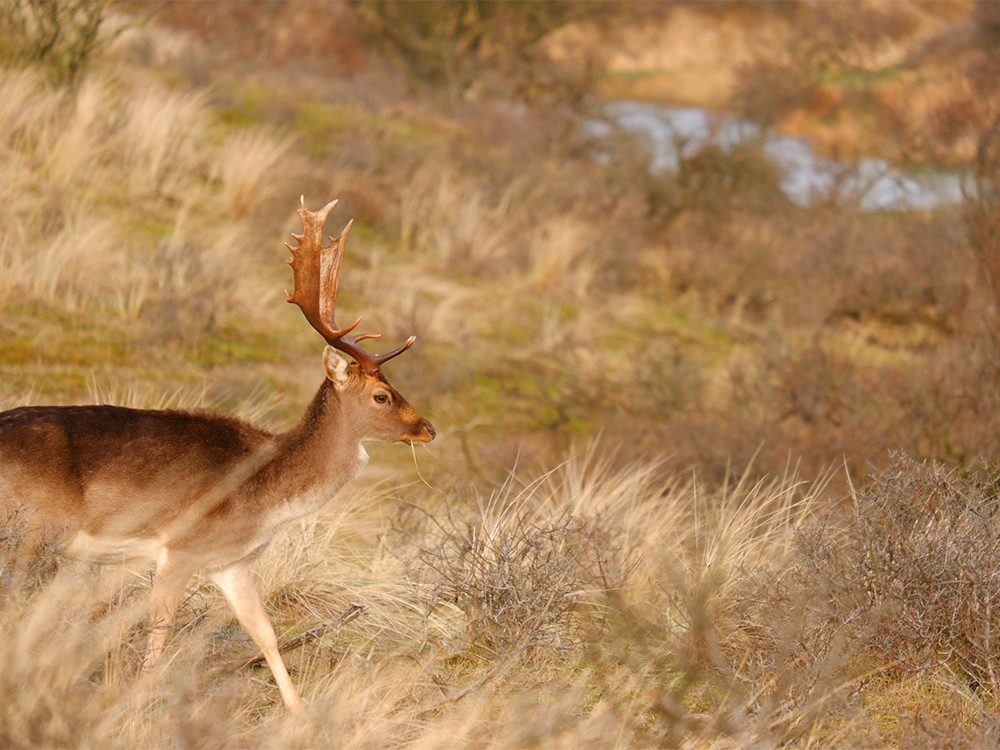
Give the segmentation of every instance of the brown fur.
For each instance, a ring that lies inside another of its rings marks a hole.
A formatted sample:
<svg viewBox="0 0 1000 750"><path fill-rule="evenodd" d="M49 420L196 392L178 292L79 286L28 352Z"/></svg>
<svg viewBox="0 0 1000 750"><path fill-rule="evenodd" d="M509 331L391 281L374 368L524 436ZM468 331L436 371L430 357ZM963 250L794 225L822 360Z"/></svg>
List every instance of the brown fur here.
<svg viewBox="0 0 1000 750"><path fill-rule="evenodd" d="M118 519L117 531L122 534L151 534L165 519L163 515L152 518L137 512L137 503L150 493L163 494L182 476L197 477L203 484L219 480L230 466L275 438L270 433L230 416L208 412L154 411L111 406L75 406L67 407L23 407L0 414L0 471L3 493L0 503L24 505L35 509L37 522L65 527L70 535L80 528L94 534L112 519ZM118 492L93 496L87 488L102 485L114 486ZM168 504L160 509L170 517L172 509Z"/></svg>

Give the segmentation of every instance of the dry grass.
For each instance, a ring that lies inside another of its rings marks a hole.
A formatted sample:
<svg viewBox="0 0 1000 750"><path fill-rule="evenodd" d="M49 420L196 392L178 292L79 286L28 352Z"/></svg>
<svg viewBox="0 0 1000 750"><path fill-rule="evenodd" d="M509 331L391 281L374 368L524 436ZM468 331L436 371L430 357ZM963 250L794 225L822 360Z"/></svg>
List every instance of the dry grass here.
<svg viewBox="0 0 1000 750"><path fill-rule="evenodd" d="M422 493L421 507L393 492L358 486L321 515L280 537L259 565L259 583L294 675L311 709L307 721L295 721L283 711L265 669L242 666L255 651L215 593L200 584L189 591L163 664L150 674L138 675L145 589L142 579L63 564L53 573L51 550L39 550L27 577L9 568L3 583L3 665L4 746L154 746L179 739L211 747L265 746L434 747L451 744L493 747L775 747L798 743L854 748L960 734L979 747L990 736L993 695L982 683L964 684L938 662L920 667L935 676L915 683L885 651L885 634L917 648L922 640L906 629L879 630L889 612L869 592L858 564L869 547L891 537L859 496L857 515L839 512L825 483L809 484L792 475L769 482L742 481L709 493L695 479L646 464L615 469L603 451L594 449L524 483L513 475L483 503L460 501L450 493ZM869 497L897 497L901 479L922 498L928 468L906 463L872 481ZM926 613L954 611L937 597L910 602ZM17 548L16 534L6 534L5 550Z"/></svg>
<svg viewBox="0 0 1000 750"><path fill-rule="evenodd" d="M238 219L249 215L262 203L277 193L281 183L278 177L291 171L287 165L293 144L289 138L278 138L266 131L241 131L234 134L226 141L217 158L217 167L219 179L222 185L222 196L229 218Z"/></svg>
<svg viewBox="0 0 1000 750"><path fill-rule="evenodd" d="M279 708L265 671L233 670L234 659L254 655L217 596L199 587L186 600L164 664L151 675L136 675L144 589L117 576L65 566L40 590L33 577L7 579L2 625L12 635L3 646L6 745L143 746L179 736L218 747L253 745L313 746L333 741L349 746L434 747L446 741L505 748L537 743L632 746L668 736L678 727L706 739L719 731L699 717L697 691L719 689L732 675L709 675L725 658L718 644L698 656L700 628L725 633L730 623L731 584L753 565L782 565L797 524L825 502L823 489L789 479L766 485L741 483L717 496L648 465L615 469L594 450L522 485L513 475L485 504L444 509L433 497L418 509L383 491L347 495L325 514L282 537L260 564L260 586L283 640L313 631L287 658L311 707L312 721L296 725ZM384 513L395 505L401 512L389 534ZM342 620L355 603L364 609L359 618ZM664 714L662 705L675 700L678 716ZM716 664L695 665L694 658L712 658ZM719 705L717 721L732 707Z"/></svg>
<svg viewBox="0 0 1000 750"><path fill-rule="evenodd" d="M189 239L190 213L199 201L212 200L204 179L208 157L206 95L149 88L130 98L97 76L84 79L73 90L51 89L30 71L2 71L3 111L0 116L5 134L5 199L0 211L7 230L0 242L0 300L31 300L79 313L84 305L99 301L126 319L136 320L154 293L176 311L178 287L194 299L210 297L197 315L208 320L233 299L227 295L237 283L236 269L221 260L220 250L246 241L235 226L212 230L197 225L198 240ZM123 201L137 208L144 205L152 214L141 229L122 227L119 211ZM260 175L249 175L244 171L225 173L226 203L234 202L232 191L245 193ZM169 235L157 248L160 257L150 261L150 231ZM231 154L224 148L214 158L231 161ZM258 135L255 144L267 143Z"/></svg>
<svg viewBox="0 0 1000 750"><path fill-rule="evenodd" d="M128 189L135 195L171 196L181 198L184 192L202 180L205 168L198 148L200 132L205 126L207 96L202 92L177 92L154 87L138 93L128 101L123 113L124 121L121 133L124 172L129 175Z"/></svg>

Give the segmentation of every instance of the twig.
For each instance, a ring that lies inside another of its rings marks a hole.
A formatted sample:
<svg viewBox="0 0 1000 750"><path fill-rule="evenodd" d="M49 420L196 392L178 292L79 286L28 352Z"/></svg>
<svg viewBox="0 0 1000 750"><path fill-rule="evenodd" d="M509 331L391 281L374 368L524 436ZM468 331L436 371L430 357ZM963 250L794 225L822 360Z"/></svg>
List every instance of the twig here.
<svg viewBox="0 0 1000 750"><path fill-rule="evenodd" d="M335 621L321 624L311 628L298 636L288 641L279 647L279 653L283 654L299 648L312 641L317 640L330 630L337 629L363 614L368 610L365 604L353 601ZM251 666L263 663L267 660L262 653L253 657L228 661L220 665L220 669L236 671Z"/></svg>
<svg viewBox="0 0 1000 750"><path fill-rule="evenodd" d="M450 703L455 703L481 687L505 674L518 660L531 643L530 637L526 636L508 652L503 660L496 663L481 677L463 688L447 693L445 684L438 679L432 678L437 686L445 695L424 708L424 710L433 710Z"/></svg>

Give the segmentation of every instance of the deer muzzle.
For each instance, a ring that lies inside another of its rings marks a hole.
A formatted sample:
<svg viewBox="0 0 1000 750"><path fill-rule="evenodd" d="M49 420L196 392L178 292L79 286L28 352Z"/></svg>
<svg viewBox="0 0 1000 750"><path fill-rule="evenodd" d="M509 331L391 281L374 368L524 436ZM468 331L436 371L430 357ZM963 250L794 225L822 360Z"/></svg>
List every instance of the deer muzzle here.
<svg viewBox="0 0 1000 750"><path fill-rule="evenodd" d="M416 435L406 442L412 443L426 443L432 441L436 436L436 432L432 424L427 420L422 418L415 431Z"/></svg>

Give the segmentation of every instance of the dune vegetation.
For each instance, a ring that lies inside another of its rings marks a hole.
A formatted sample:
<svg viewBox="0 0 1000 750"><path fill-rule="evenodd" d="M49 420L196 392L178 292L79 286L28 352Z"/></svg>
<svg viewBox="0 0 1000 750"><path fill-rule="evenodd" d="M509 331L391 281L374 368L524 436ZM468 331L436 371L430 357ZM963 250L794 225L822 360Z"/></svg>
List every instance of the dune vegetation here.
<svg viewBox="0 0 1000 750"><path fill-rule="evenodd" d="M140 673L150 570L134 564L97 568L61 559L56 545L33 550L29 567L8 564L25 544L17 516L0 521L0 748L101 747L297 748L994 747L1000 726L1000 528L996 511L1000 446L1000 15L992 3L574 3L334 2L216 3L11 0L0 11L0 405L92 403L224 410L278 431L295 423L321 379L322 343L283 294L292 284L284 243L299 227L295 209L339 198L328 233L352 220L338 305L392 342L417 334L417 344L385 368L392 382L439 430L430 446L371 445L372 464L320 514L278 537L258 567L259 587L310 715L290 717L249 639L210 584L199 580L186 594L164 660ZM967 178L963 200L924 209L871 211L846 190L804 205L787 197L761 137L685 152L677 171L650 171L647 144L616 131L598 143L583 123L620 98L705 106L755 120L766 132L802 135L844 164L879 156L901 170L960 170Z"/></svg>

